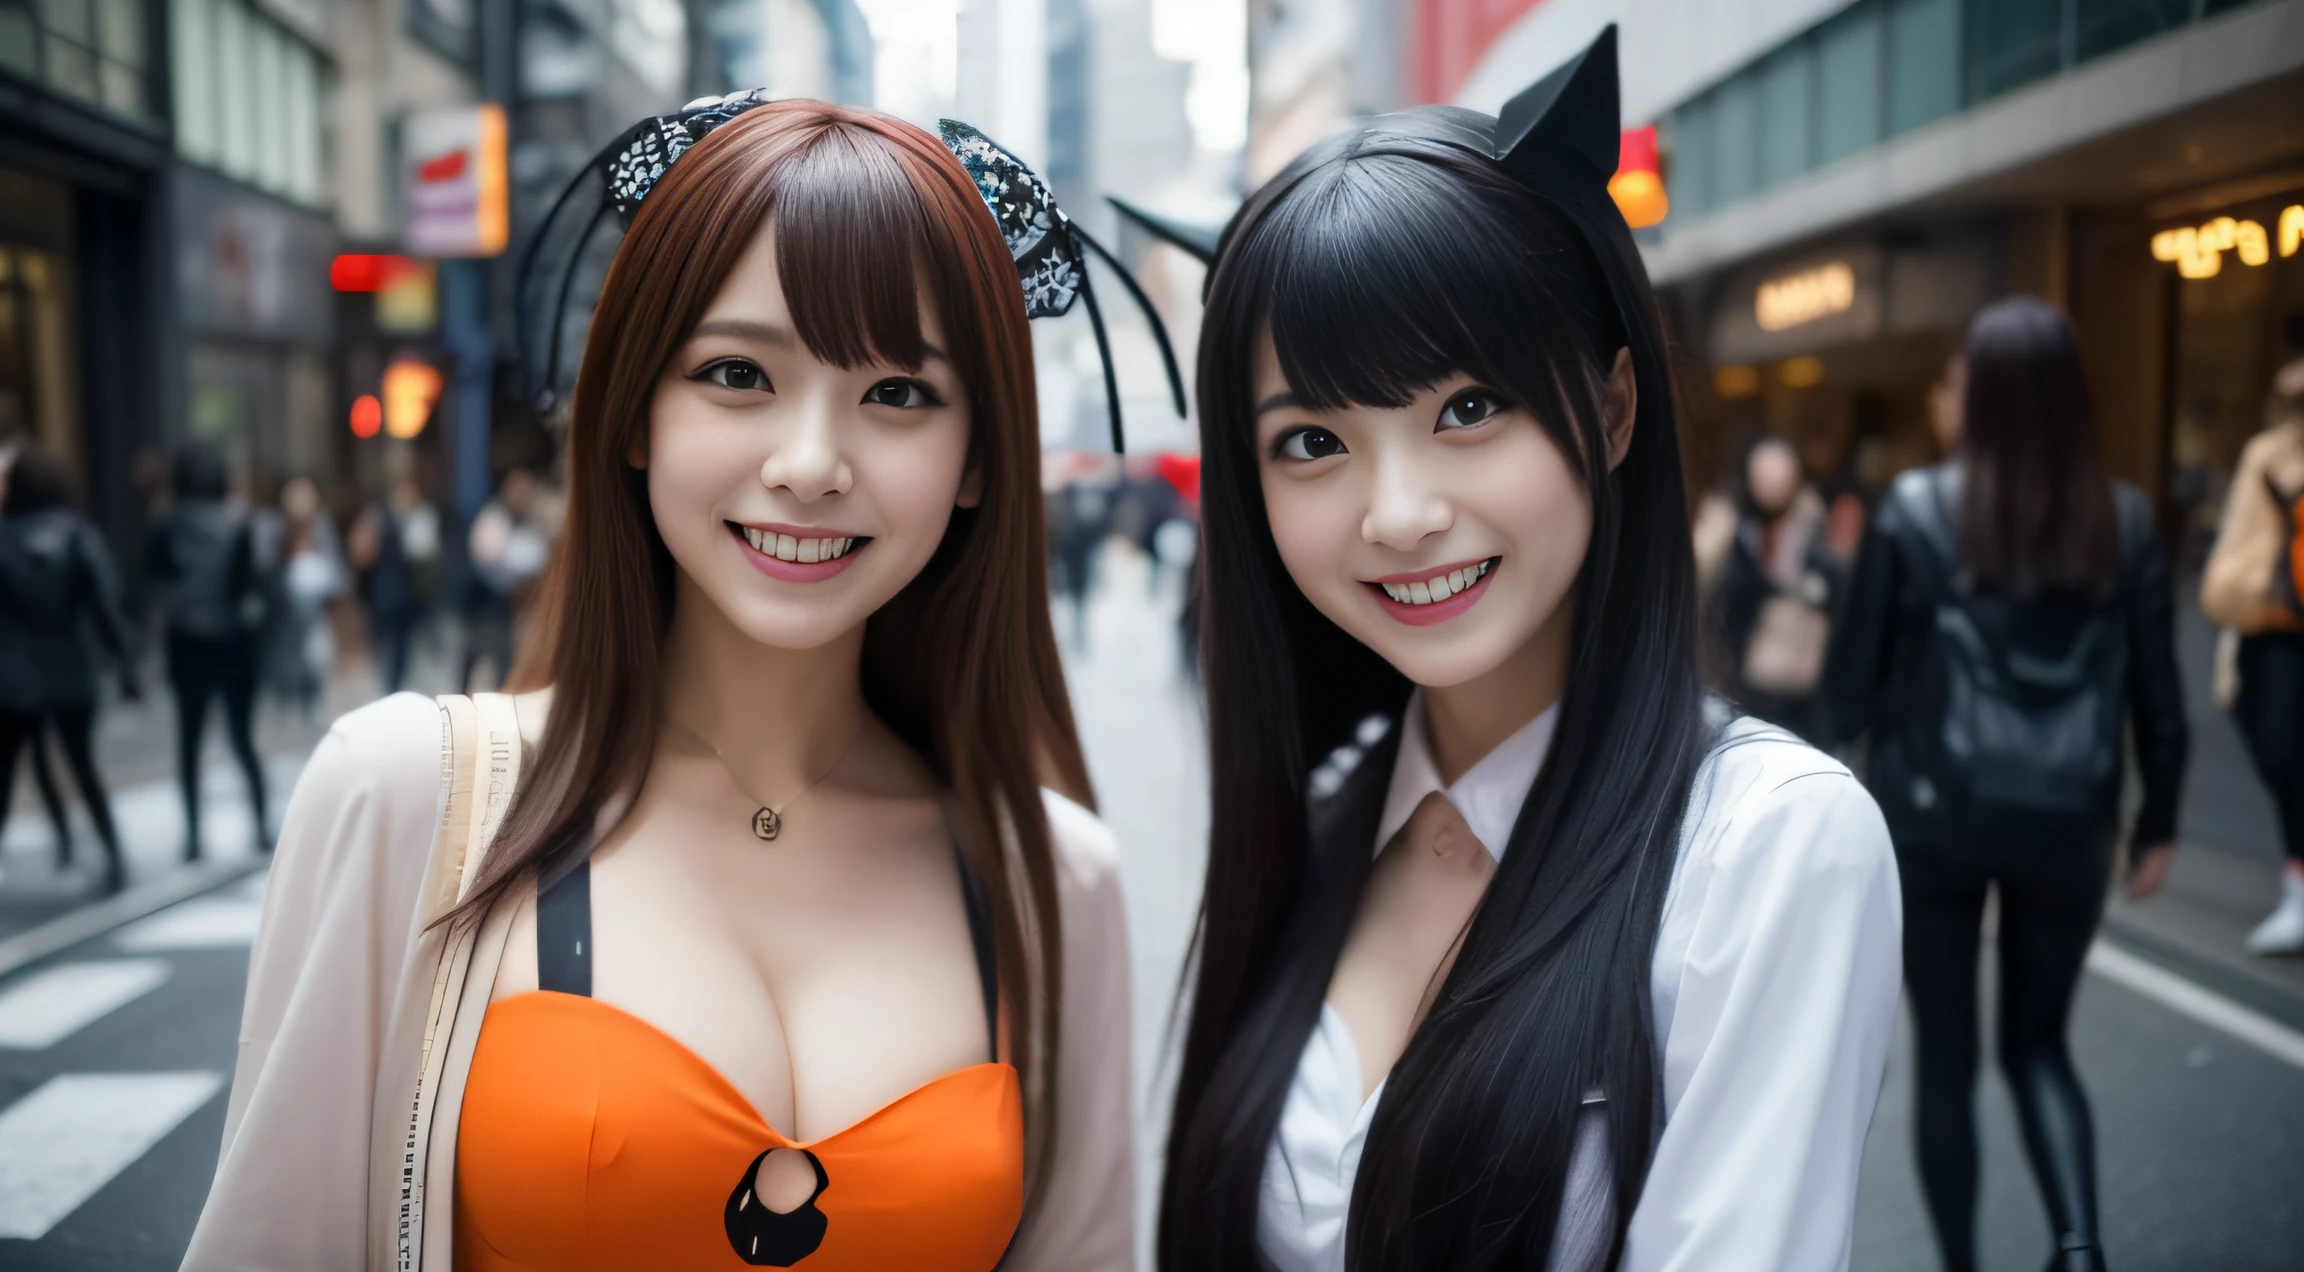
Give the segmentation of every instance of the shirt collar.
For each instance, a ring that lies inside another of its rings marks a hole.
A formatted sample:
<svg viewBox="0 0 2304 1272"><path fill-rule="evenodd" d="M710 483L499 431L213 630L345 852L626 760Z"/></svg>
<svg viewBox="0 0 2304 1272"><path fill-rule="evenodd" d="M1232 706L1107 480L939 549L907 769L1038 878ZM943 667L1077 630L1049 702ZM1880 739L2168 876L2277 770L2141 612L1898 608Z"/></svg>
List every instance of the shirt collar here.
<svg viewBox="0 0 2304 1272"><path fill-rule="evenodd" d="M1438 790L1448 799L1493 858L1500 861L1520 811L1550 749L1559 710L1557 702L1536 716L1467 770L1453 785L1443 785L1431 749L1425 722L1424 697L1420 689L1412 694L1404 711L1398 755L1375 841L1379 851L1403 825L1426 795Z"/></svg>

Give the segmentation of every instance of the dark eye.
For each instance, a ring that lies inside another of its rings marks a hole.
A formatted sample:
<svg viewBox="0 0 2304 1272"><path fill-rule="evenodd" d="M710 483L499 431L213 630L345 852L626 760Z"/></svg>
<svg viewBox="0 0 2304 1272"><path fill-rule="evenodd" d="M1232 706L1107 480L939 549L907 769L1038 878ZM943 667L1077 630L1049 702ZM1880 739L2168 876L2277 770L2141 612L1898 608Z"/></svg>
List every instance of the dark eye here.
<svg viewBox="0 0 2304 1272"><path fill-rule="evenodd" d="M864 403L902 409L944 405L944 400L932 387L916 379L894 377L875 384L865 395Z"/></svg>
<svg viewBox="0 0 2304 1272"><path fill-rule="evenodd" d="M749 361L737 357L714 362L694 373L691 378L728 388L743 391L774 391L763 369Z"/></svg>
<svg viewBox="0 0 2304 1272"><path fill-rule="evenodd" d="M1450 397L1441 411L1437 431L1472 427L1484 422L1505 409L1505 403L1496 393L1485 389L1468 389Z"/></svg>
<svg viewBox="0 0 2304 1272"><path fill-rule="evenodd" d="M1340 439L1330 431L1314 427L1303 427L1285 434L1275 443L1274 452L1276 457L1304 461L1315 460L1347 452L1346 448Z"/></svg>

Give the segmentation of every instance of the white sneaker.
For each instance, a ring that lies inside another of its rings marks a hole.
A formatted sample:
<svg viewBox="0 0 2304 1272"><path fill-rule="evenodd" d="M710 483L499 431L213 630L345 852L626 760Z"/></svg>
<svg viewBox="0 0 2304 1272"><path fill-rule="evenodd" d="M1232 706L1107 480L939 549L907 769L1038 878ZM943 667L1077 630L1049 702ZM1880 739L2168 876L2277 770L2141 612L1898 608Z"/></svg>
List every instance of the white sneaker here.
<svg viewBox="0 0 2304 1272"><path fill-rule="evenodd" d="M2245 947L2250 953L2260 955L2278 955L2304 952L2304 880L2292 871L2284 870L2282 875L2283 893L2281 903L2247 937Z"/></svg>

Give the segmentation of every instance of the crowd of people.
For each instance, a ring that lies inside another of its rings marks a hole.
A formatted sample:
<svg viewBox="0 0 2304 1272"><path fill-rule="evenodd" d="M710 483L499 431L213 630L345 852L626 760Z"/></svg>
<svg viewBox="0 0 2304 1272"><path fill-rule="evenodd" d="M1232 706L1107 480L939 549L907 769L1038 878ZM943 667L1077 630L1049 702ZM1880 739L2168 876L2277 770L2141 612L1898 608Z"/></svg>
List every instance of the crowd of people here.
<svg viewBox="0 0 2304 1272"><path fill-rule="evenodd" d="M21 756L54 828L58 872L71 868L75 834L50 751L60 752L105 855L96 887L114 893L127 883L119 837L94 744L101 673L110 672L124 702L142 699L141 667L156 654L174 705L175 757L183 810L183 859L196 861L203 851L201 757L211 711L222 716L225 742L244 778L259 850L269 849L273 829L256 729L258 696L268 694L311 727L323 724L348 641L365 648L381 693L406 685L412 651L421 645L460 649L459 687L484 672L498 682L511 674L517 614L548 559L556 521L555 501L531 472L513 468L471 525L460 560L447 551L447 519L412 476L395 480L384 497L356 508L343 534L311 477L290 477L270 502L243 499L223 451L195 444L175 452L147 493L146 525L133 588L126 588L107 540L79 510L64 468L30 439L0 438L0 827L6 826ZM463 584L448 606L442 601L457 568Z"/></svg>

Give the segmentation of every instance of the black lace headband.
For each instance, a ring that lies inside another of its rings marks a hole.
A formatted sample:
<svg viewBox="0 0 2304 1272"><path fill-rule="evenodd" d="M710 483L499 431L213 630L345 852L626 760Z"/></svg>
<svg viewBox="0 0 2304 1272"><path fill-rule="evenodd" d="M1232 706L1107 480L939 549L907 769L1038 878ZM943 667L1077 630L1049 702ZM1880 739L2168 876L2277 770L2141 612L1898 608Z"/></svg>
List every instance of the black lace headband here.
<svg viewBox="0 0 2304 1272"><path fill-rule="evenodd" d="M967 123L941 119L939 136L968 172L1008 246L1024 294L1028 319L1068 314L1076 300L1084 300L1102 360L1114 450L1124 450L1121 406L1109 338L1087 269L1087 254L1093 252L1115 272L1146 316L1161 353L1175 408L1181 417L1186 409L1180 373L1163 322L1125 266L1059 209L1046 184L1029 167ZM524 251L515 283L515 307L522 332L522 365L527 366L535 269L543 244L578 190L596 174L604 183L600 200L569 249L547 321L542 382L531 384L531 398L545 411L557 404L562 319L577 267L600 223L613 213L625 228L674 162L716 128L748 110L773 100L765 89L694 100L675 113L643 120L615 139L589 162L559 195Z"/></svg>

